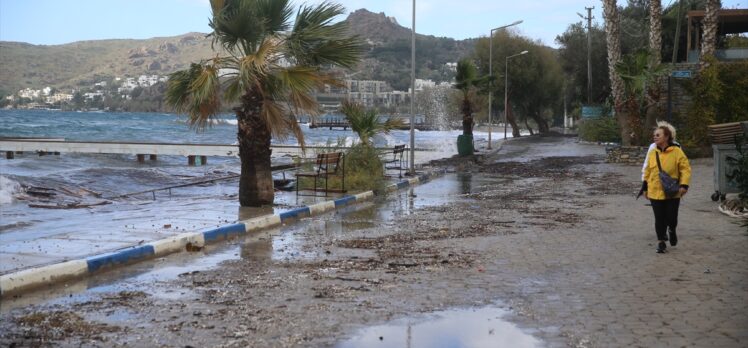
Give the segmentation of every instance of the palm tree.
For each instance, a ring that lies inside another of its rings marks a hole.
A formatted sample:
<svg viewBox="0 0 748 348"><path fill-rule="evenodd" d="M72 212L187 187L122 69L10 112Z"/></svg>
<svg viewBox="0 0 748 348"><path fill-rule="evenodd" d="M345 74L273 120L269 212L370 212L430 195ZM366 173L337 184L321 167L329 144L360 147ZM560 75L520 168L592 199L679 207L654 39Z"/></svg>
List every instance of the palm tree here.
<svg viewBox="0 0 748 348"><path fill-rule="evenodd" d="M621 60L620 21L618 9L616 0L603 0L603 12L605 20L606 43L607 45L609 74L611 85L611 89L616 117L621 128L622 142L625 145L631 145L630 129L631 131L629 116L624 112L625 102L625 94L623 82L615 67Z"/></svg>
<svg viewBox="0 0 748 348"><path fill-rule="evenodd" d="M170 74L166 94L166 102L178 112L187 114L191 125L199 130L205 128L220 110L222 101L240 104L233 108L238 121L237 135L241 165L239 188L239 201L242 206L257 206L273 203L274 195L271 167L271 138L283 139L293 134L304 148L304 136L294 116L302 113L317 115L319 107L312 93L326 84L339 85L339 81L330 73L325 72L323 68L338 66L350 68L358 62L362 46L358 38L349 35L343 22L332 24L333 18L344 13L344 7L327 1L315 6L303 6L299 8L292 26L290 22L293 10L289 0L211 0L212 17L209 23L212 30L213 47L219 46L223 49L215 57L191 64L190 68Z"/></svg>
<svg viewBox="0 0 748 348"><path fill-rule="evenodd" d="M718 23L718 11L721 9L720 0L707 0L705 13L705 17L703 21L703 37L700 58L702 68L705 66L705 62L704 58L708 56L713 56L716 46Z"/></svg>
<svg viewBox="0 0 748 348"><path fill-rule="evenodd" d="M393 130L403 127L405 122L398 118L389 118L383 123L379 122L379 117L375 109L366 109L360 104L346 100L342 103L341 110L350 124L352 130L357 133L362 143L366 146L370 146L372 137L377 134L381 133L388 134Z"/></svg>
<svg viewBox="0 0 748 348"><path fill-rule="evenodd" d="M657 84L666 72L666 67L658 63L653 65L652 50L640 49L633 53L623 56L623 58L615 67L617 73L622 79L624 84L625 98L624 111L628 116L631 133L630 137L633 144L642 145L642 140L647 139L645 130L647 125L642 123L642 116L651 114L653 109L657 108L657 102L652 96L653 85Z"/></svg>
<svg viewBox="0 0 748 348"><path fill-rule="evenodd" d="M463 59L458 62L456 69L455 83L454 88L462 92L462 99L460 108L462 115L463 135L467 135L472 136L473 118L473 114L475 111L475 106L473 100L476 92L479 87L484 87L488 81L490 77L479 78L476 66L473 62L467 59Z"/></svg>

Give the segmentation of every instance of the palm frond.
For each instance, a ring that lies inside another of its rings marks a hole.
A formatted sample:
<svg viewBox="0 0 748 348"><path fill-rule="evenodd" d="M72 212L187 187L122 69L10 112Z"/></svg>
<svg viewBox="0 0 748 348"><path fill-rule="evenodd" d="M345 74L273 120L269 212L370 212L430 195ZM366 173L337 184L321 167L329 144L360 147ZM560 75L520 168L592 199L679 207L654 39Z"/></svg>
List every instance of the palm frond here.
<svg viewBox="0 0 748 348"><path fill-rule="evenodd" d="M405 126L405 122L400 118L394 118L390 117L381 125L381 129L383 133L388 134L392 131L395 130L403 128Z"/></svg>
<svg viewBox="0 0 748 348"><path fill-rule="evenodd" d="M285 140L289 133L288 122L286 114L286 110L284 110L283 106L274 100L266 97L262 102L262 108L260 113L260 117L266 126L268 131L272 134L273 138L281 140Z"/></svg>
<svg viewBox="0 0 748 348"><path fill-rule="evenodd" d="M242 56L254 51L257 45L266 34L265 23L269 20L258 16L257 3L252 0L230 0L225 2L218 12L214 10L212 18L209 21L209 25L214 31L210 34L213 38L213 45L219 44L227 51L235 55Z"/></svg>
<svg viewBox="0 0 748 348"><path fill-rule="evenodd" d="M455 88L464 91L472 87L477 77L477 69L474 63L467 59L463 59L457 62L455 81Z"/></svg>
<svg viewBox="0 0 748 348"><path fill-rule="evenodd" d="M255 0L257 3L257 16L260 18L265 18L265 30L268 35L284 32L289 30L290 26L289 22L293 13L293 9L289 0Z"/></svg>
<svg viewBox="0 0 748 348"><path fill-rule="evenodd" d="M370 146L370 139L376 134L383 131L382 124L380 124L376 110L372 109L368 110L361 104L346 100L341 105L340 111L342 112L350 125L352 130L357 133L362 143Z"/></svg>
<svg viewBox="0 0 748 348"><path fill-rule="evenodd" d="M304 6L299 9L293 30L286 39L288 51L288 55L294 58L298 64L303 65L318 66L330 64L351 68L357 63L363 51L363 43L358 37L349 35L347 25L343 22L330 24L335 17L344 13L344 8L337 4L324 2L314 7Z"/></svg>
<svg viewBox="0 0 748 348"><path fill-rule="evenodd" d="M176 72L171 75L167 83L166 100L167 104L171 105L178 112L187 114L190 125L198 130L202 130L210 124L209 120L215 116L220 107L220 95L219 97L220 85L216 67L211 65L201 64L192 64L190 69Z"/></svg>
<svg viewBox="0 0 748 348"><path fill-rule="evenodd" d="M201 69L201 64L191 64L189 69L178 71L170 74L167 83L167 87L165 95L165 100L167 104L173 108L176 112L181 113L186 112L190 103L189 101L191 96L190 91L190 85L199 73Z"/></svg>

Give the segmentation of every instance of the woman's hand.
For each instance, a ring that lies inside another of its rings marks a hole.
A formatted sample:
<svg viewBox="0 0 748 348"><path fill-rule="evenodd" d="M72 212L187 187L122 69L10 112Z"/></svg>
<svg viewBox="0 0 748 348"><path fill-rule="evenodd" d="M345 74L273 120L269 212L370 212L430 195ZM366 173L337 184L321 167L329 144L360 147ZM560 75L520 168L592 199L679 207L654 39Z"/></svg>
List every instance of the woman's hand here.
<svg viewBox="0 0 748 348"><path fill-rule="evenodd" d="M686 196L685 195L688 191L689 190L683 187L680 187L679 189L679 193L680 197Z"/></svg>

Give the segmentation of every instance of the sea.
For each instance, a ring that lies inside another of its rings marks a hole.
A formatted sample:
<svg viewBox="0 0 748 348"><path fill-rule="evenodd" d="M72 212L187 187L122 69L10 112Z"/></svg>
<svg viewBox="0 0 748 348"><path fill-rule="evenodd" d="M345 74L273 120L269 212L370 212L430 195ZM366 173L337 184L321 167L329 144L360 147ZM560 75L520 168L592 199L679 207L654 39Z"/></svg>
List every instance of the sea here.
<svg viewBox="0 0 748 348"><path fill-rule="evenodd" d="M16 154L14 159L6 159L4 150L0 162L0 238L3 242L28 238L36 233L47 234L57 231L86 229L91 221L123 219L127 221L139 216L149 216L153 226L160 224L159 214L169 215L172 220L181 214L189 216L195 212L215 211L205 219L223 219L230 222L237 220L237 206L238 180L229 180L129 196L124 195L209 179L226 177L240 173L239 157L208 157L207 165L189 166L184 156L159 156L156 161L137 162L135 155L65 153L41 156L35 153ZM0 113L0 137L55 138L76 141L221 144L236 144L237 123L233 115L221 116L208 128L198 132L190 127L185 116L161 113L78 112L2 109ZM456 139L461 130L414 131L416 148L424 150L416 152L416 164L456 154ZM320 128L310 129L307 123L301 123L307 146L351 145L358 139L354 132L347 130ZM374 138L376 147L390 147L401 144L409 144L410 132L397 130ZM273 141L274 145L299 145L294 137ZM487 132L474 132L475 143L486 142ZM221 209L229 209L231 213L224 215L220 214ZM290 205L294 203L275 200L277 204ZM72 209L49 209L56 206L66 206ZM273 158L276 164L289 159ZM274 176L291 175L287 173L274 173ZM494 140L501 136L495 132Z"/></svg>

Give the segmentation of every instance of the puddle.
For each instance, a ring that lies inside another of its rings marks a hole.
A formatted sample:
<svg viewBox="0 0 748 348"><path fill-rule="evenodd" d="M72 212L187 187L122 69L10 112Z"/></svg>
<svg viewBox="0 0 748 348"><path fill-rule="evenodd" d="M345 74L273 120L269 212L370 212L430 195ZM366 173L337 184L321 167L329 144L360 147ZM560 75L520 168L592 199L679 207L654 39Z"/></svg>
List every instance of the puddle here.
<svg viewBox="0 0 748 348"><path fill-rule="evenodd" d="M455 347L476 348L489 347L493 348L502 347L522 348L527 347L543 347L542 341L520 330L517 326L502 319L509 311L494 307L441 311L421 317L398 320L384 325L367 328L357 334L350 340L340 343L335 347L342 348L355 347L359 348L374 347L406 347L410 348L425 347Z"/></svg>

